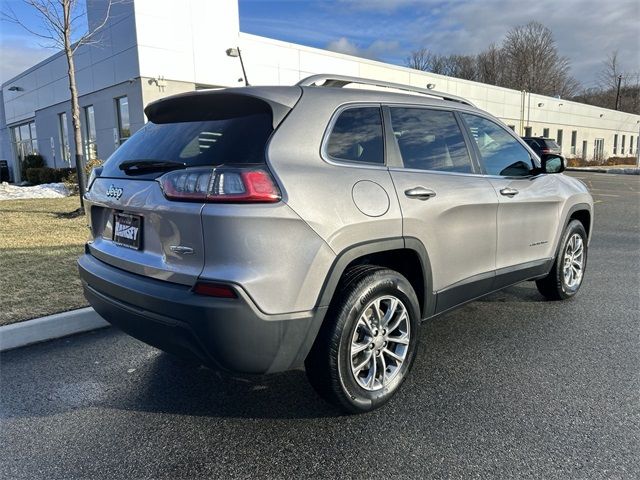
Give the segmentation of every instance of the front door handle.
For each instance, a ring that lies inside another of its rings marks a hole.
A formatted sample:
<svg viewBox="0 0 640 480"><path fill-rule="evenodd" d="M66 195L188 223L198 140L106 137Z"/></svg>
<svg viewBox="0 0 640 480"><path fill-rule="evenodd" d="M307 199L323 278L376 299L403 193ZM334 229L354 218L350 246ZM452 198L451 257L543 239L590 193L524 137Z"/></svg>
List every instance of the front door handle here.
<svg viewBox="0 0 640 480"><path fill-rule="evenodd" d="M410 198L414 198L422 200L426 200L432 197L436 196L436 192L430 189L420 186L405 190L405 195Z"/></svg>
<svg viewBox="0 0 640 480"><path fill-rule="evenodd" d="M500 190L501 195L511 197L513 197L519 193L519 191L513 188L507 187Z"/></svg>

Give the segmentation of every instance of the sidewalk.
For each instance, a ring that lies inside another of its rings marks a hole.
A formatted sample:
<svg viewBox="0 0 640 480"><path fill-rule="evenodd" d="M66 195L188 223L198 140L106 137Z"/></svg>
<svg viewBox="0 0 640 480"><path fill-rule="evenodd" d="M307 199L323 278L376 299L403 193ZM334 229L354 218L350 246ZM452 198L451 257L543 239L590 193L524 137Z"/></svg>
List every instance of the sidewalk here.
<svg viewBox="0 0 640 480"><path fill-rule="evenodd" d="M565 171L579 171L597 173L622 174L633 175L640 175L640 170L637 166L627 165L614 165L612 166L604 166L582 167L567 167Z"/></svg>

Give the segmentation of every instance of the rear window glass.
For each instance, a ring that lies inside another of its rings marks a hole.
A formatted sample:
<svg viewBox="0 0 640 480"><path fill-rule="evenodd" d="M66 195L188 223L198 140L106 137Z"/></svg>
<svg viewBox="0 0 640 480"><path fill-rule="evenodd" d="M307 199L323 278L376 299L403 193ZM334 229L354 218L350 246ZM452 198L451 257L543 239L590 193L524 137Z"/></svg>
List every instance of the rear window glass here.
<svg viewBox="0 0 640 480"><path fill-rule="evenodd" d="M524 139L525 143L526 143L533 148L542 148L542 145L537 140L529 138L526 138Z"/></svg>
<svg viewBox="0 0 640 480"><path fill-rule="evenodd" d="M118 168L121 163L132 161L164 161L185 163L187 167L202 166L215 166L225 164L249 164L264 163L266 144L273 130L271 113L246 114L237 117L200 121L189 121L157 124L152 122L148 123L117 149L105 164L102 176L124 176L124 172Z"/></svg>
<svg viewBox="0 0 640 480"><path fill-rule="evenodd" d="M327 152L332 158L343 161L379 164L384 164L384 155L382 121L379 107L355 107L343 111L339 116L333 127L327 143Z"/></svg>
<svg viewBox="0 0 640 480"><path fill-rule="evenodd" d="M544 143L546 144L546 148L551 149L560 149L559 145L554 141L552 140L545 140Z"/></svg>

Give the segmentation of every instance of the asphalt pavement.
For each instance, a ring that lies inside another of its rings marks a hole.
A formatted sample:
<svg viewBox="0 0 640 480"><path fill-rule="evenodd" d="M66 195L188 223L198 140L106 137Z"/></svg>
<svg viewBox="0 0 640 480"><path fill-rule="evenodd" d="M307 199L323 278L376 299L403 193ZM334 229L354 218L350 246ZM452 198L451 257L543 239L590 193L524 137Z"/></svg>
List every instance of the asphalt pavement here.
<svg viewBox="0 0 640 480"><path fill-rule="evenodd" d="M567 302L545 302L531 282L510 288L422 325L418 355L410 377L389 405L369 414L348 417L320 400L306 381L303 371L295 371L264 377L231 376L183 363L110 328L7 352L0 356L0 478L199 478L210 477L337 478L408 477L435 478L640 478L640 177L573 172L591 188L596 202L595 229L585 281L577 297Z"/></svg>

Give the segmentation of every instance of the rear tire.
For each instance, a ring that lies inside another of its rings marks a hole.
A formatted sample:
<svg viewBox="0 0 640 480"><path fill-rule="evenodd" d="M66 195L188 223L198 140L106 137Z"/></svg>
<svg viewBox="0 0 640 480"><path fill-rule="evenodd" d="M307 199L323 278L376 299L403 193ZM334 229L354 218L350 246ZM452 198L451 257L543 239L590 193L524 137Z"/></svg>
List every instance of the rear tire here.
<svg viewBox="0 0 640 480"><path fill-rule="evenodd" d="M567 226L563 234L553 266L549 274L536 282L537 289L544 297L550 300L563 300L574 296L578 291L583 281L587 263L587 234L581 222L573 219Z"/></svg>
<svg viewBox="0 0 640 480"><path fill-rule="evenodd" d="M311 384L324 399L351 413L367 412L383 405L394 395L406 377L414 360L418 338L420 311L416 294L406 278L393 270L369 266L357 266L347 272L338 288L338 292L327 313L327 317L305 362L307 375Z"/></svg>

